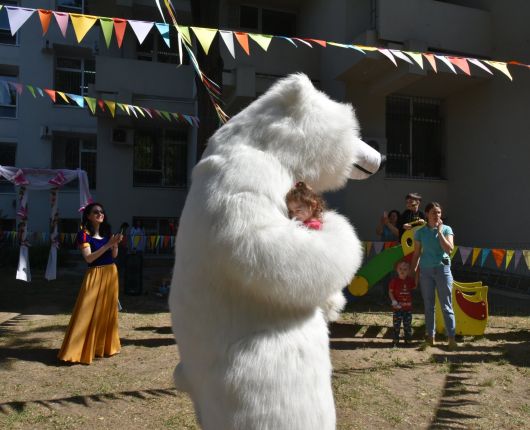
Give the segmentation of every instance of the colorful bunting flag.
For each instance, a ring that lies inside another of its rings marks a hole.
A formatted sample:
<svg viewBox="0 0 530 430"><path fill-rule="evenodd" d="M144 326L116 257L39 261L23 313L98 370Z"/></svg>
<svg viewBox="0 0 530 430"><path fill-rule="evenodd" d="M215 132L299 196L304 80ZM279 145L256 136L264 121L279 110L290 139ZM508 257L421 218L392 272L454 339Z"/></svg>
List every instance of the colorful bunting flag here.
<svg viewBox="0 0 530 430"><path fill-rule="evenodd" d="M113 32L114 24L113 19L109 18L100 17L99 19L102 30L107 48L111 47L110 46L111 41Z"/></svg>
<svg viewBox="0 0 530 430"><path fill-rule="evenodd" d="M40 9L38 11L41 24L43 32L43 36L46 35L47 31L48 31L52 16L52 12L48 10Z"/></svg>
<svg viewBox="0 0 530 430"><path fill-rule="evenodd" d="M235 51L233 37L233 33L230 31L220 30L219 32L221 36L221 37L225 44L228 50L234 59L235 59Z"/></svg>
<svg viewBox="0 0 530 430"><path fill-rule="evenodd" d="M156 23L156 26L159 32L167 46L170 47L169 26L168 24L164 23Z"/></svg>
<svg viewBox="0 0 530 430"><path fill-rule="evenodd" d="M191 27L197 38L202 48L207 55L209 50L209 49L217 33L216 29L205 28L195 27Z"/></svg>
<svg viewBox="0 0 530 430"><path fill-rule="evenodd" d="M377 242L373 242L373 248L375 252L376 255L380 253L382 251L384 244L384 242L376 241Z"/></svg>
<svg viewBox="0 0 530 430"><path fill-rule="evenodd" d="M510 81L514 81L507 67L507 64L502 62L483 60L486 63L505 74L510 80Z"/></svg>
<svg viewBox="0 0 530 430"><path fill-rule="evenodd" d="M35 9L26 9L26 8L7 6L5 6L7 12L9 24L12 36L16 35L15 34L20 28L30 17L35 11Z"/></svg>
<svg viewBox="0 0 530 430"><path fill-rule="evenodd" d="M272 36L256 34L249 33L249 37L253 40L266 52L272 40Z"/></svg>
<svg viewBox="0 0 530 430"><path fill-rule="evenodd" d="M189 27L176 25L176 28L179 34L181 34L181 35L184 40L188 45L188 46L192 46L191 38L189 30Z"/></svg>
<svg viewBox="0 0 530 430"><path fill-rule="evenodd" d="M66 93L67 96L71 99L80 107L84 107L84 101L83 96L78 95L74 94Z"/></svg>
<svg viewBox="0 0 530 430"><path fill-rule="evenodd" d="M44 89L44 91L50 98L55 104L56 102L56 92L54 90L48 89Z"/></svg>
<svg viewBox="0 0 530 430"><path fill-rule="evenodd" d="M377 50L384 55L397 67L397 63L394 57L391 52L387 49L384 49L382 48Z"/></svg>
<svg viewBox="0 0 530 430"><path fill-rule="evenodd" d="M105 105L108 107L112 117L114 118L115 116L116 103L113 101L104 100Z"/></svg>
<svg viewBox="0 0 530 430"><path fill-rule="evenodd" d="M514 257L514 270L517 269L518 266L521 258L522 256L522 251L520 250L515 250Z"/></svg>
<svg viewBox="0 0 530 430"><path fill-rule="evenodd" d="M498 268L500 268L505 255L506 255L506 250L502 249L492 249L491 252Z"/></svg>
<svg viewBox="0 0 530 430"><path fill-rule="evenodd" d="M467 58L467 61L484 70L488 73L492 75L493 75L492 71L488 68L482 63L477 59L469 58Z"/></svg>
<svg viewBox="0 0 530 430"><path fill-rule="evenodd" d="M471 248L467 247L463 247L461 246L459 247L461 259L462 260L462 264L465 264L468 258L471 253Z"/></svg>
<svg viewBox="0 0 530 430"><path fill-rule="evenodd" d="M247 55L250 55L248 38L248 34L243 32L234 32L234 34L237 40Z"/></svg>
<svg viewBox="0 0 530 430"><path fill-rule="evenodd" d="M123 41L124 35L126 28L127 21L123 19L115 18L113 18L115 34L117 39L118 47L121 48Z"/></svg>
<svg viewBox="0 0 530 430"><path fill-rule="evenodd" d="M471 75L469 66L465 58L453 57L447 57L447 58L451 63L455 65L467 75L469 76Z"/></svg>
<svg viewBox="0 0 530 430"><path fill-rule="evenodd" d="M85 15L70 13L70 17L78 43L82 43L81 42L88 32L96 22L98 18L95 16Z"/></svg>
<svg viewBox="0 0 530 430"><path fill-rule="evenodd" d="M454 246L452 252L451 251L450 256L451 260L453 259L458 249L458 246Z"/></svg>
<svg viewBox="0 0 530 430"><path fill-rule="evenodd" d="M405 51L407 55L409 55L419 66L423 71L424 67L423 57L421 53L412 52L408 51Z"/></svg>
<svg viewBox="0 0 530 430"><path fill-rule="evenodd" d="M473 248L472 255L472 260L471 265L474 266L479 254L480 254L481 250L480 248Z"/></svg>
<svg viewBox="0 0 530 430"><path fill-rule="evenodd" d="M425 53L423 55L428 61L431 66L435 72L436 74L437 72L437 67L435 58L433 54L429 54Z"/></svg>
<svg viewBox="0 0 530 430"><path fill-rule="evenodd" d="M481 262L481 266L484 266L485 263L487 258L490 253L491 250L488 248L484 248L482 249Z"/></svg>
<svg viewBox="0 0 530 430"><path fill-rule="evenodd" d="M405 54L398 50L396 50L390 49L390 52L396 57L401 59L406 62L410 64L413 64L412 60L405 55Z"/></svg>
<svg viewBox="0 0 530 430"><path fill-rule="evenodd" d="M505 265L505 269L507 269L512 259L514 254L514 250L506 250L506 256Z"/></svg>
<svg viewBox="0 0 530 430"><path fill-rule="evenodd" d="M528 269L530 269L530 250L523 250L522 252Z"/></svg>
<svg viewBox="0 0 530 430"><path fill-rule="evenodd" d="M36 96L34 88L30 85L26 85L27 88L34 98L36 98Z"/></svg>
<svg viewBox="0 0 530 430"><path fill-rule="evenodd" d="M84 99L89 107L93 115L94 114L95 116L96 104L96 99L92 97L85 96Z"/></svg>
<svg viewBox="0 0 530 430"><path fill-rule="evenodd" d="M66 96L64 92L56 91L56 94L60 94L58 95L68 104L70 104L70 102Z"/></svg>
<svg viewBox="0 0 530 430"><path fill-rule="evenodd" d="M154 22L140 21L132 20L128 20L129 24L133 30L137 38L140 45L142 44L150 31L154 25Z"/></svg>
<svg viewBox="0 0 530 430"><path fill-rule="evenodd" d="M434 56L448 66L447 67L454 73L457 74L457 73L453 65L445 56L441 55L436 55Z"/></svg>
<svg viewBox="0 0 530 430"><path fill-rule="evenodd" d="M286 40L296 47L298 47L294 41L291 38L283 36L277 36L275 37L281 38ZM337 45L339 45L331 42L329 42L329 43L330 44ZM341 47L346 47L345 45Z"/></svg>
<svg viewBox="0 0 530 430"><path fill-rule="evenodd" d="M372 243L370 240L368 243L367 241L365 246L366 252L366 256L369 256L372 248Z"/></svg>
<svg viewBox="0 0 530 430"><path fill-rule="evenodd" d="M59 12L53 11L53 14L60 29L63 36L64 37L66 37L66 34L68 26L69 18L69 14L63 12Z"/></svg>
<svg viewBox="0 0 530 430"><path fill-rule="evenodd" d="M305 40L313 42L318 44L322 46L322 47L326 47L327 43L326 41L318 39L309 38L305 39Z"/></svg>

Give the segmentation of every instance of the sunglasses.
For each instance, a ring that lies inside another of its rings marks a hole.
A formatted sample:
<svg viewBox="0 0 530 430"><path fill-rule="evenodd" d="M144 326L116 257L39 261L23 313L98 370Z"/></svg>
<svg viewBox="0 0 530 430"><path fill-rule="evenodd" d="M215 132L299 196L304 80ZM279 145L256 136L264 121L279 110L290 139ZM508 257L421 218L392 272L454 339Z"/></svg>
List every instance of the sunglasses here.
<svg viewBox="0 0 530 430"><path fill-rule="evenodd" d="M97 215L103 215L106 213L102 210L94 210L90 213L92 214Z"/></svg>

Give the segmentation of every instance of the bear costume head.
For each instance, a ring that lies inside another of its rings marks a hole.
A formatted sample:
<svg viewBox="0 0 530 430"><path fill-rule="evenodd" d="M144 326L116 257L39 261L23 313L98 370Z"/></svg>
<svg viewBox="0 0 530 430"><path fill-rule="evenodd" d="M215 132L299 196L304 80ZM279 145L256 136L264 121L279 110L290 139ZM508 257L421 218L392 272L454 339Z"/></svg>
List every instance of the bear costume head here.
<svg viewBox="0 0 530 430"><path fill-rule="evenodd" d="M189 393L203 429L320 429L335 429L335 413L332 391L327 320L336 318L345 302L341 291L351 280L362 260L361 245L352 227L344 217L332 211L323 212L321 230L310 230L294 219L289 219L285 196L297 181L304 181L318 191L338 189L351 177L364 178L378 170L383 157L360 140L357 121L351 106L333 101L314 87L305 75L297 74L283 79L217 131L193 172L192 182L180 220L175 249L175 264L169 299L173 328L181 359L174 373L176 387Z"/></svg>

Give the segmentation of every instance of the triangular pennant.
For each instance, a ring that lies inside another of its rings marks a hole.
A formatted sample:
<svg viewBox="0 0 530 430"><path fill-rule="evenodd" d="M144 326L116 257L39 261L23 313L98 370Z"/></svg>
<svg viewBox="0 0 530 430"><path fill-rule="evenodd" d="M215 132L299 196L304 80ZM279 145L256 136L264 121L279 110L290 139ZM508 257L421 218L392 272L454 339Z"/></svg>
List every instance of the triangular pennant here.
<svg viewBox="0 0 530 430"><path fill-rule="evenodd" d="M406 62L410 64L413 64L411 59L408 57L402 52L398 50L395 50L391 49L390 52L396 57L401 59Z"/></svg>
<svg viewBox="0 0 530 430"><path fill-rule="evenodd" d="M465 58L455 57L448 57L448 59L451 63L455 65L467 75L469 76L471 75L469 65L466 60Z"/></svg>
<svg viewBox="0 0 530 430"><path fill-rule="evenodd" d="M367 258L370 254L372 247L372 243L373 242L369 241L365 243L366 254Z"/></svg>
<svg viewBox="0 0 530 430"><path fill-rule="evenodd" d="M36 96L34 88L30 85L26 85L27 88L34 98L36 98Z"/></svg>
<svg viewBox="0 0 530 430"><path fill-rule="evenodd" d="M407 55L409 55L420 67L423 71L424 66L423 57L421 53L411 52L409 51L405 51Z"/></svg>
<svg viewBox="0 0 530 430"><path fill-rule="evenodd" d="M193 126L194 125L192 120L190 116L186 115L182 115L187 122L191 125Z"/></svg>
<svg viewBox="0 0 530 430"><path fill-rule="evenodd" d="M512 259L514 254L514 250L507 250L506 252L505 269L507 269Z"/></svg>
<svg viewBox="0 0 530 430"><path fill-rule="evenodd" d="M160 112L164 118L171 122L171 117L167 111L160 111Z"/></svg>
<svg viewBox="0 0 530 430"><path fill-rule="evenodd" d="M307 38L308 39L304 39L318 44L322 46L322 47L326 47L327 44L326 41L318 39Z"/></svg>
<svg viewBox="0 0 530 430"><path fill-rule="evenodd" d="M55 12L54 10L53 14L55 18L63 36L64 37L66 37L66 34L68 26L69 18L69 14L62 12Z"/></svg>
<svg viewBox="0 0 530 430"><path fill-rule="evenodd" d="M192 45L191 38L189 30L189 27L176 25L176 28L179 34L181 34L182 37L186 43L190 46Z"/></svg>
<svg viewBox="0 0 530 430"><path fill-rule="evenodd" d="M481 266L485 266L484 265L491 251L489 248L484 248L482 249L481 262Z"/></svg>
<svg viewBox="0 0 530 430"><path fill-rule="evenodd" d="M99 99L97 100L97 104L104 113L105 111L105 105L103 100Z"/></svg>
<svg viewBox="0 0 530 430"><path fill-rule="evenodd" d="M397 63L394 57L390 51L387 49L381 48L377 50L384 55L397 67Z"/></svg>
<svg viewBox="0 0 530 430"><path fill-rule="evenodd" d="M299 41L301 43L302 43L311 48L312 48L314 47L310 43L305 40L301 39L302 38L293 37L293 39Z"/></svg>
<svg viewBox="0 0 530 430"><path fill-rule="evenodd" d="M233 33L230 31L220 30L219 32L227 48L234 59L235 59L235 51L233 37Z"/></svg>
<svg viewBox="0 0 530 430"><path fill-rule="evenodd" d="M38 11L41 24L43 32L43 36L46 35L47 31L48 31L52 16L52 12L49 10L39 9Z"/></svg>
<svg viewBox="0 0 530 430"><path fill-rule="evenodd" d="M530 250L523 250L522 252L528 269L530 269Z"/></svg>
<svg viewBox="0 0 530 430"><path fill-rule="evenodd" d="M209 49L218 30L215 29L195 27L191 27L197 38L202 48L206 54L208 54Z"/></svg>
<svg viewBox="0 0 530 430"><path fill-rule="evenodd" d="M482 60L486 63L505 74L512 82L514 80L513 79L507 67L507 64L502 62L491 61L487 60Z"/></svg>
<svg viewBox="0 0 530 430"><path fill-rule="evenodd" d="M127 21L123 19L115 18L113 18L115 32L118 45L119 48L121 48L123 42L124 34L126 29Z"/></svg>
<svg viewBox="0 0 530 430"><path fill-rule="evenodd" d="M66 93L66 95L70 98L80 107L84 107L84 101L83 96L78 95L74 94Z"/></svg>
<svg viewBox="0 0 530 430"><path fill-rule="evenodd" d="M464 247L460 246L459 249L462 262L463 266L465 264L471 252L471 248L467 247Z"/></svg>
<svg viewBox="0 0 530 430"><path fill-rule="evenodd" d="M450 254L451 261L454 257L454 256L456 253L458 249L458 246L454 246L452 252Z"/></svg>
<svg viewBox="0 0 530 430"><path fill-rule="evenodd" d="M437 72L437 67L435 58L433 54L423 54L423 55L428 61L431 66L435 72L436 74Z"/></svg>
<svg viewBox="0 0 530 430"><path fill-rule="evenodd" d="M298 45L296 45L296 43L292 40L293 39L288 37L282 36L274 36L277 38L281 38L286 40L296 47L298 47ZM331 42L329 42L329 44L334 44ZM345 47L347 46L342 46Z"/></svg>
<svg viewBox="0 0 530 430"><path fill-rule="evenodd" d="M328 42L329 45L341 48L348 48L349 46L350 45L334 42ZM287 37L286 39L288 39Z"/></svg>
<svg viewBox="0 0 530 430"><path fill-rule="evenodd" d="M353 49L365 55L367 53L357 45L354 45L352 44L347 46L348 48Z"/></svg>
<svg viewBox="0 0 530 430"><path fill-rule="evenodd" d="M135 105L131 106L143 116L141 117L144 117L145 119L145 114L143 110L138 106L133 106Z"/></svg>
<svg viewBox="0 0 530 430"><path fill-rule="evenodd" d="M515 250L514 257L514 270L517 269L520 260L522 255L522 251L520 250Z"/></svg>
<svg viewBox="0 0 530 430"><path fill-rule="evenodd" d="M138 116L136 112L136 110L135 110L133 105L125 105L127 110L128 110L129 115L132 111L132 113L137 119L138 117Z"/></svg>
<svg viewBox="0 0 530 430"><path fill-rule="evenodd" d="M167 46L170 47L169 27L169 25L165 23L156 23L156 26L159 32Z"/></svg>
<svg viewBox="0 0 530 430"><path fill-rule="evenodd" d="M265 51L267 51L270 44L272 40L272 36L257 34L255 34L249 33L249 37L253 40Z"/></svg>
<svg viewBox="0 0 530 430"><path fill-rule="evenodd" d="M51 101L55 103L55 91L53 90L49 90L48 88L44 88L44 92L53 100Z"/></svg>
<svg viewBox="0 0 530 430"><path fill-rule="evenodd" d="M114 118L115 114L116 104L114 101L104 100L105 105L107 106L110 112L112 117Z"/></svg>
<svg viewBox="0 0 530 430"><path fill-rule="evenodd" d="M375 52L373 51L378 51L378 49L377 47L361 45L356 44L354 46L364 51ZM327 43L330 44L330 42Z"/></svg>
<svg viewBox="0 0 530 430"><path fill-rule="evenodd" d="M140 45L142 44L150 31L154 25L154 22L143 21L129 20L127 21L133 30L137 38Z"/></svg>
<svg viewBox="0 0 530 430"><path fill-rule="evenodd" d="M78 43L82 43L81 42L88 32L96 22L98 18L94 16L70 13L70 18L72 22Z"/></svg>
<svg viewBox="0 0 530 430"><path fill-rule="evenodd" d="M145 113L146 113L152 120L153 116L152 114L148 108L142 108L142 111L143 109Z"/></svg>
<svg viewBox="0 0 530 430"><path fill-rule="evenodd" d="M250 55L249 47L248 34L249 33L239 32L234 32L234 34L237 40L247 55Z"/></svg>
<svg viewBox="0 0 530 430"><path fill-rule="evenodd" d="M66 103L70 104L70 102L66 96L64 92L56 91L56 94L60 94L59 95Z"/></svg>
<svg viewBox="0 0 530 430"><path fill-rule="evenodd" d="M23 91L23 86L21 83L8 81L7 84L13 87L16 91L18 95L21 95Z"/></svg>
<svg viewBox="0 0 530 430"><path fill-rule="evenodd" d="M457 74L457 73L453 65L448 59L448 58L442 55L436 55L434 56L447 65L447 66L453 73Z"/></svg>
<svg viewBox="0 0 530 430"><path fill-rule="evenodd" d="M128 104L121 104L122 109L130 116L130 110Z"/></svg>
<svg viewBox="0 0 530 430"><path fill-rule="evenodd" d="M124 105L122 103L116 102L116 105L124 112L126 112Z"/></svg>
<svg viewBox="0 0 530 430"><path fill-rule="evenodd" d="M467 61L472 64L482 69L488 73L491 74L493 74L494 73L481 62L477 59L471 58L467 58Z"/></svg>
<svg viewBox="0 0 530 430"><path fill-rule="evenodd" d="M39 87L35 87L35 88L41 97L45 96L44 95L44 94L41 88Z"/></svg>
<svg viewBox="0 0 530 430"><path fill-rule="evenodd" d="M84 98L92 113L93 114L95 115L96 105L96 99L92 97L85 96Z"/></svg>
<svg viewBox="0 0 530 430"><path fill-rule="evenodd" d="M6 8L11 34L13 36L35 11L35 9L29 9L17 7L5 6Z"/></svg>
<svg viewBox="0 0 530 430"><path fill-rule="evenodd" d="M380 253L382 251L384 244L384 242L376 241L377 242L373 242L373 248L375 252L376 255Z"/></svg>
<svg viewBox="0 0 530 430"><path fill-rule="evenodd" d="M502 249L492 249L491 252L498 268L500 268L505 255L506 255L506 250Z"/></svg>
<svg viewBox="0 0 530 430"><path fill-rule="evenodd" d="M471 265L474 266L477 259L480 253L481 249L482 248L473 248L472 255L472 260Z"/></svg>
<svg viewBox="0 0 530 430"><path fill-rule="evenodd" d="M107 48L111 47L110 46L111 41L113 32L114 24L113 20L110 18L100 17L99 19L102 30Z"/></svg>

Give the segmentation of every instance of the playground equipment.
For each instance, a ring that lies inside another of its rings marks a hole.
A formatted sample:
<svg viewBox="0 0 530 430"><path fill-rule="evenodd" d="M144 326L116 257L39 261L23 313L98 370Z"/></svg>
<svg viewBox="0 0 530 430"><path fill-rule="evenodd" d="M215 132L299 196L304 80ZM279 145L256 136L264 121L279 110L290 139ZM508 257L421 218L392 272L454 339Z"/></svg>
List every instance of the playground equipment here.
<svg viewBox="0 0 530 430"><path fill-rule="evenodd" d="M487 324L488 314L488 298L487 300L488 287L483 285L482 282L462 283L454 281L452 295L453 308L455 316L456 334L461 335L483 335ZM445 325L438 297L436 296L435 314L436 326L436 331L443 334L445 330Z"/></svg>
<svg viewBox="0 0 530 430"><path fill-rule="evenodd" d="M488 314L488 301L487 297L488 287L479 282L465 283L454 281L452 294L453 308L455 314L456 334L463 335L483 335L487 324ZM423 222L414 224L412 229L405 232L402 236L400 244L386 249L366 263L358 272L347 289L354 296L364 296L370 288L392 271L398 261L411 254L414 250L414 232L424 226ZM438 297L436 297L435 315L437 332L444 333L445 326Z"/></svg>

